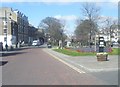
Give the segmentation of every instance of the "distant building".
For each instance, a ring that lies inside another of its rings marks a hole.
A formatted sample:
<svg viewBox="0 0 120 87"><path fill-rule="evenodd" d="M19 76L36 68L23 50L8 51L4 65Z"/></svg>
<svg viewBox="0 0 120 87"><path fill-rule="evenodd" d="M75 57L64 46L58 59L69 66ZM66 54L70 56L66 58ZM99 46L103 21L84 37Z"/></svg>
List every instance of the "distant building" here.
<svg viewBox="0 0 120 87"><path fill-rule="evenodd" d="M36 32L38 29L33 26L30 24L29 23L28 30L28 36L29 40L28 38L28 43L31 45L34 39L35 41L36 38Z"/></svg>
<svg viewBox="0 0 120 87"><path fill-rule="evenodd" d="M28 34L28 30L29 26L28 17L24 15L24 14L17 10L13 12L15 12L17 16L17 18L18 32L17 39L18 44L19 43L24 42L26 45L28 42L28 36L29 38Z"/></svg>
<svg viewBox="0 0 120 87"><path fill-rule="evenodd" d="M117 42L119 38L119 34L120 32L118 28L111 30L111 32L110 34L110 30L103 30L101 31L103 34L105 38L105 41Z"/></svg>
<svg viewBox="0 0 120 87"><path fill-rule="evenodd" d="M116 29L111 29L111 32L110 29L101 29L97 35L96 37L98 38L100 34L101 35L103 36L105 41L107 44L105 45L111 45L115 43L118 43L118 41L120 37L120 32L118 28L114 28Z"/></svg>

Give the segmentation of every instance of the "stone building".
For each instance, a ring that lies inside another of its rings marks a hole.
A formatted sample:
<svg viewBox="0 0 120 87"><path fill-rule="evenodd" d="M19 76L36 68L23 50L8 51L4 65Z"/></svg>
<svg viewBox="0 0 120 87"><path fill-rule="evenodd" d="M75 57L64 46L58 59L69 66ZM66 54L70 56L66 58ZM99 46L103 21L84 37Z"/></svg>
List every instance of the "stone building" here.
<svg viewBox="0 0 120 87"><path fill-rule="evenodd" d="M29 45L31 45L34 39L35 41L36 37L36 33L38 29L33 26L30 24L29 23L28 34L29 38L28 36L29 40L28 38L29 42L28 40Z"/></svg>
<svg viewBox="0 0 120 87"><path fill-rule="evenodd" d="M0 42L4 43L3 44L4 49L7 43L8 47L19 47L21 45L27 45L34 40L36 34L35 33L37 30L38 29L33 26L29 24L28 17L21 12L17 10L13 10L12 8L6 7L1 7L0 10Z"/></svg>
<svg viewBox="0 0 120 87"><path fill-rule="evenodd" d="M0 8L0 42L4 43L3 44L3 46L4 48L6 44L7 45L10 47L13 46L14 48L17 42L16 38L17 32L17 26L16 15L12 9L13 8L9 8L5 7L4 8Z"/></svg>
<svg viewBox="0 0 120 87"><path fill-rule="evenodd" d="M17 10L13 12L15 13L17 18L16 17L17 21L18 30L17 37L17 43L20 43L20 45L23 41L26 45L28 42L28 30L29 26L28 17L24 15L24 14Z"/></svg>

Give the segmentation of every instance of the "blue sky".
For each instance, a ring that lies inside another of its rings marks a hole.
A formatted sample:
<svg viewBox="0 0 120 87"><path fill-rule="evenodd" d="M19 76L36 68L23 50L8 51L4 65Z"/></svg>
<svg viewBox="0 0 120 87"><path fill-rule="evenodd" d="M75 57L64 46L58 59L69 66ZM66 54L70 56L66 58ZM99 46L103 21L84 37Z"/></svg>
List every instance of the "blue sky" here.
<svg viewBox="0 0 120 87"><path fill-rule="evenodd" d="M28 17L30 24L31 24L36 27L38 26L41 20L49 16L50 17L54 17L59 19L63 19L66 20L66 31L67 33L71 33L74 32L75 26L75 21L78 17L81 18L83 17L80 8L81 10L81 5L85 2L70 2L72 3L68 2L67 3L61 2L63 3L59 2L54 3L52 2L9 2L11 3L6 2L4 3L3 1L2 6L3 7L12 7L13 9L17 9L23 13L27 16L28 16ZM97 2L96 5L97 6L101 8L100 15L105 17L107 16L115 18L119 17L118 16L118 3L116 2L117 3L111 2Z"/></svg>

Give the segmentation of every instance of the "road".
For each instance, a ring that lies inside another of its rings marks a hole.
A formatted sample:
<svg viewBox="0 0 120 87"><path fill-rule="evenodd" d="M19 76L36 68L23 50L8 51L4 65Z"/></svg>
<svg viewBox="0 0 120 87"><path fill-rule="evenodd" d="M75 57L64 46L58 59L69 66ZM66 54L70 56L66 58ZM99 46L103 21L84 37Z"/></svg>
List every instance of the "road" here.
<svg viewBox="0 0 120 87"><path fill-rule="evenodd" d="M42 50L45 48L32 48L30 49L26 49L18 51L17 54L6 56L5 56L2 58L3 62L1 66L2 68L2 84L5 85L109 85L110 83L99 77L102 77L99 75L103 75L103 72L102 74L98 73L99 74L87 73L80 73L68 66L62 62L59 61L52 56ZM115 72L111 73L111 75ZM109 79L111 78L110 76ZM97 76L98 75L100 76Z"/></svg>

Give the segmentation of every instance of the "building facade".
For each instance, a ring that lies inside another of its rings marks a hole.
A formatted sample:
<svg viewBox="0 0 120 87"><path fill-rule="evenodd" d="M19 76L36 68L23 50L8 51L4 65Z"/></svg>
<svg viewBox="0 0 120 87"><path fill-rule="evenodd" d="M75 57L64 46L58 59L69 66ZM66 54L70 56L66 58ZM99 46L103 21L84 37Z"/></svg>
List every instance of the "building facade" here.
<svg viewBox="0 0 120 87"><path fill-rule="evenodd" d="M110 30L111 29L102 29L99 31L99 35L98 33L97 36L98 38L100 34L101 35L105 38L104 39L105 43L106 41L106 45L109 45L118 44L118 40L120 39L120 29L119 31L118 27L115 28Z"/></svg>
<svg viewBox="0 0 120 87"><path fill-rule="evenodd" d="M38 29L33 26L30 24L29 23L28 34L29 38L28 36L29 40L28 38L29 42L28 40L29 45L31 45L34 39L35 41L36 37L36 33Z"/></svg>
<svg viewBox="0 0 120 87"><path fill-rule="evenodd" d="M0 42L4 43L3 44L4 49L6 45L10 47L12 46L15 47L16 43L16 39L17 29L17 25L16 16L12 9L11 8L3 7L5 8L0 8Z"/></svg>
<svg viewBox="0 0 120 87"><path fill-rule="evenodd" d="M30 29L31 29L29 26L28 17L24 15L24 14L17 10L13 10L12 8L6 7L1 7L0 10L0 42L4 43L3 44L4 49L5 48L7 43L8 47L18 47L18 45L24 43L24 44L28 44L29 40L29 34L28 34ZM31 30L30 32L32 32Z"/></svg>
<svg viewBox="0 0 120 87"><path fill-rule="evenodd" d="M17 10L15 11L14 11L17 17L16 19L17 19L18 30L17 39L17 43L21 43L20 44L24 42L26 45L28 42L28 30L29 26L28 17L24 15L24 14Z"/></svg>

